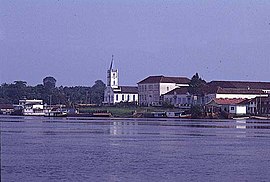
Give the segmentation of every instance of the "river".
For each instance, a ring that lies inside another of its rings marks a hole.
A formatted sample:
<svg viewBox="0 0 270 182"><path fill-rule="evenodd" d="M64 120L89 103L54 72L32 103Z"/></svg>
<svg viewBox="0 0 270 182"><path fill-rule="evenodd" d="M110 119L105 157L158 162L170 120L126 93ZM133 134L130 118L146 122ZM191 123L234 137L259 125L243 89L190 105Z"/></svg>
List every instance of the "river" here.
<svg viewBox="0 0 270 182"><path fill-rule="evenodd" d="M131 181L270 181L270 121L250 120L197 120L153 119L110 119L64 118L22 117L2 116L0 117L1 133L1 181L5 182L14 181Z"/></svg>

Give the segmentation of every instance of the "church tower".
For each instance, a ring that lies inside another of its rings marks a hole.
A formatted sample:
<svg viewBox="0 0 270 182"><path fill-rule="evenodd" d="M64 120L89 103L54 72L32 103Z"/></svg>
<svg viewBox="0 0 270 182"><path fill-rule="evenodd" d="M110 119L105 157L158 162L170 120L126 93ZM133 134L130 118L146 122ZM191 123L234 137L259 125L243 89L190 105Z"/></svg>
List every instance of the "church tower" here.
<svg viewBox="0 0 270 182"><path fill-rule="evenodd" d="M113 69L113 56L112 54L112 58L110 66L107 72L107 86L109 86L113 88L118 88L119 84L118 86L118 71L117 69Z"/></svg>

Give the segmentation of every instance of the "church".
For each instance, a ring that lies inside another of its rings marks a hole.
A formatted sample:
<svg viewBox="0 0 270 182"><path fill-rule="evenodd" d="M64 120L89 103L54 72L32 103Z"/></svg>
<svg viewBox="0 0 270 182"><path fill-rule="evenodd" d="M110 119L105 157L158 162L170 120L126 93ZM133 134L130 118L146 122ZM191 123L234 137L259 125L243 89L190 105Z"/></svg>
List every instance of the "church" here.
<svg viewBox="0 0 270 182"><path fill-rule="evenodd" d="M126 102L131 103L138 103L138 87L134 86L119 86L119 78L118 69L114 69L113 66L113 57L112 55L112 60L109 68L107 72L107 84L106 88L104 92L104 99L103 104L108 105L114 105L118 103Z"/></svg>

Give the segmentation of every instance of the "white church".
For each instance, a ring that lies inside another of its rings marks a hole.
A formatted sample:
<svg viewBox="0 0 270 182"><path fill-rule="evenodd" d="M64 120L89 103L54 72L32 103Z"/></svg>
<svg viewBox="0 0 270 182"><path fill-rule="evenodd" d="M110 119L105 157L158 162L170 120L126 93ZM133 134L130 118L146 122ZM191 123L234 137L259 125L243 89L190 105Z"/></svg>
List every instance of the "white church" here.
<svg viewBox="0 0 270 182"><path fill-rule="evenodd" d="M109 68L107 72L107 84L106 88L104 92L104 99L103 104L108 105L114 105L118 103L124 102L128 102L132 103L133 102L138 103L138 87L134 86L119 86L119 78L118 69L114 69L113 66L113 57L112 55L112 60Z"/></svg>

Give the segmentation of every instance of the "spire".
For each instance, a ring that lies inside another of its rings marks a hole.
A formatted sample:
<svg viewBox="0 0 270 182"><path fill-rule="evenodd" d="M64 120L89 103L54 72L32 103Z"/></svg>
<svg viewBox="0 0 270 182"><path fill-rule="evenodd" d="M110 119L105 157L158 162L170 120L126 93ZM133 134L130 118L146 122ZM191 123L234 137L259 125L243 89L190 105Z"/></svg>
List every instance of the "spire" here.
<svg viewBox="0 0 270 182"><path fill-rule="evenodd" d="M113 68L113 61L114 55L112 55L112 58L110 66L110 70L114 69Z"/></svg>

